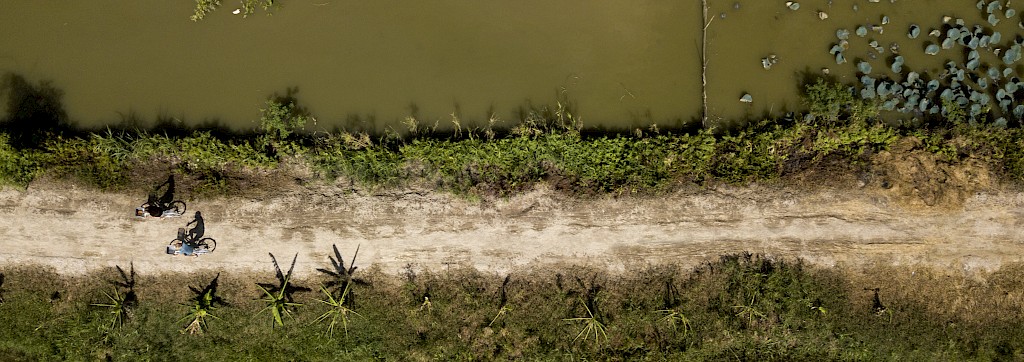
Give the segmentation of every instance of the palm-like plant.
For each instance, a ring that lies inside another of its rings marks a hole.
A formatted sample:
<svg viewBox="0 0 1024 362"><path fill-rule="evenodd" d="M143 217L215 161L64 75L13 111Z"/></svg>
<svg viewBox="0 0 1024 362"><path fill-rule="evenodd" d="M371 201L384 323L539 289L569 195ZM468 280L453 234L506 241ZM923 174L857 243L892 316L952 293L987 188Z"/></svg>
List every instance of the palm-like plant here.
<svg viewBox="0 0 1024 362"><path fill-rule="evenodd" d="M135 274L133 263L130 266L130 271L126 273L120 266L115 266L121 277L121 280L113 280L108 282L114 285L113 290L113 294L103 293L108 301L90 304L93 306L107 308L111 315L110 328L120 327L128 320L138 302L136 294L134 290L136 273ZM119 288L127 289L123 295L120 293ZM1 285L3 280L0 280Z"/></svg>
<svg viewBox="0 0 1024 362"><path fill-rule="evenodd" d="M342 292L339 298L335 298L333 294L323 285L320 289L326 298L318 301L329 306L330 309L319 316L314 322L318 323L323 321L330 320L328 327L328 334L333 337L334 330L338 322L340 321L345 332L346 338L348 337L348 331L347 327L350 318L350 314L361 316L356 312L348 307L346 299L349 295L351 284L348 284Z"/></svg>
<svg viewBox="0 0 1024 362"><path fill-rule="evenodd" d="M269 253L275 268L276 274L279 284L257 283L257 285L264 294L263 301L268 305L257 314L269 311L273 317L273 322L272 326L284 326L283 316L290 316L294 308L303 304L294 302L293 294L297 291L309 291L310 289L293 285L289 285L297 258L297 254L293 257L293 261L287 273L283 273L272 253Z"/></svg>
<svg viewBox="0 0 1024 362"><path fill-rule="evenodd" d="M219 273L204 289L200 290L189 285L189 289L196 295L189 304L184 304L189 307L188 313L178 321L190 320L189 324L180 333L197 334L202 334L207 328L207 318L220 319L211 313L216 308L216 304L227 305L225 301L216 294L219 276Z"/></svg>
<svg viewBox="0 0 1024 362"><path fill-rule="evenodd" d="M595 342L607 341L608 338L604 324L599 321L592 312L590 307L584 302L583 304L587 313L586 317L569 318L563 319L564 321L580 323L584 326L583 327L574 339L574 343L581 338L585 340L589 339L590 335L593 335Z"/></svg>
<svg viewBox="0 0 1024 362"><path fill-rule="evenodd" d="M663 314L659 321L670 325L675 331L682 327L683 335L687 336L692 329L690 321L682 311L675 309L663 309L656 312Z"/></svg>
<svg viewBox="0 0 1024 362"><path fill-rule="evenodd" d="M113 328L121 326L128 318L130 309L126 300L127 295L123 296L118 292L117 288L113 288L113 295L109 294L104 291L103 294L108 298L109 302L91 303L92 306L107 308L111 316L110 324L109 328L113 329Z"/></svg>
<svg viewBox="0 0 1024 362"><path fill-rule="evenodd" d="M764 313L760 311L755 308L755 295L751 295L751 299L749 305L740 305L732 307L738 311L736 315L740 317L747 317L748 326L753 324L754 318L761 319L767 317Z"/></svg>

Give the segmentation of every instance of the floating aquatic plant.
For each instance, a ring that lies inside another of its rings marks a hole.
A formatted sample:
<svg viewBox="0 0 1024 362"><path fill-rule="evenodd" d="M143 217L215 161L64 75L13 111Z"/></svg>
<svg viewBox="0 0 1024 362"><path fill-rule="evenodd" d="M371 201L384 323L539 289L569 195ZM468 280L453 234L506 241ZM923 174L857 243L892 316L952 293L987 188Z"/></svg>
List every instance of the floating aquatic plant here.
<svg viewBox="0 0 1024 362"><path fill-rule="evenodd" d="M800 4L796 2L792 1L785 2L787 7L792 10L797 10L800 8Z"/></svg>
<svg viewBox="0 0 1024 362"><path fill-rule="evenodd" d="M990 3L989 3L987 7L987 13L991 14L1000 9L1002 9L1002 5L1001 5L1000 1L994 1Z"/></svg>
<svg viewBox="0 0 1024 362"><path fill-rule="evenodd" d="M849 37L850 32L846 29L837 29L836 34L837 38L841 40L847 40Z"/></svg>
<svg viewBox="0 0 1024 362"><path fill-rule="evenodd" d="M856 35L863 37L867 35L868 29L863 26L859 26L856 30Z"/></svg>
<svg viewBox="0 0 1024 362"><path fill-rule="evenodd" d="M747 103L752 103L753 101L752 95L748 94L744 94L740 99L740 102Z"/></svg>
<svg viewBox="0 0 1024 362"><path fill-rule="evenodd" d="M908 33L908 37L912 39L914 39L918 37L921 31L919 26L915 24L912 24L909 29Z"/></svg>
<svg viewBox="0 0 1024 362"><path fill-rule="evenodd" d="M929 55L934 55L938 54L940 50L940 46L935 44L930 44L925 48L925 53Z"/></svg>
<svg viewBox="0 0 1024 362"><path fill-rule="evenodd" d="M994 14L989 14L987 20L990 25L995 26L999 23L1000 19Z"/></svg>
<svg viewBox="0 0 1024 362"><path fill-rule="evenodd" d="M1007 65L1011 65L1020 60L1021 56L1021 47L1019 44L1015 44L1009 48L1004 54L1002 58L1003 62Z"/></svg>
<svg viewBox="0 0 1024 362"><path fill-rule="evenodd" d="M860 61L857 66L860 71L865 74L870 74L872 69L871 65L868 62L864 61Z"/></svg>

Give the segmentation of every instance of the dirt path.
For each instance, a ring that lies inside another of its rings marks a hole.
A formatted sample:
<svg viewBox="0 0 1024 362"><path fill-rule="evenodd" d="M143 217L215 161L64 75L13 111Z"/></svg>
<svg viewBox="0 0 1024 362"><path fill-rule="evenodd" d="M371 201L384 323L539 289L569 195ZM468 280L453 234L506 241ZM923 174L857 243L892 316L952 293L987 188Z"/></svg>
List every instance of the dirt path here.
<svg viewBox="0 0 1024 362"><path fill-rule="evenodd" d="M0 264L33 263L49 265L66 274L132 262L140 272L192 270L196 268L270 270L268 251L283 259L299 253L296 273L304 276L325 265L333 243L348 257L361 244L357 266L379 265L385 272L400 272L408 263L417 268L440 269L458 264L499 272L533 263L576 263L620 268L641 263L679 262L693 265L725 253L747 251L799 257L820 265L920 264L969 270L996 268L1003 263L1024 261L1024 232L1020 227L1024 209L1024 194L1004 191L976 195L954 210L899 206L885 194L886 190L818 191L807 193L775 188L729 188L651 198L634 198L578 201L542 190L494 203L471 202L436 193L408 193L375 195L333 187L297 190L269 199L235 198L191 201L187 218L137 220L132 211L146 196L100 193L68 185L31 187L25 191L6 189L0 193ZM193 210L204 211L207 234L220 242L216 252L196 258L174 257L164 254L165 246L190 219Z"/></svg>

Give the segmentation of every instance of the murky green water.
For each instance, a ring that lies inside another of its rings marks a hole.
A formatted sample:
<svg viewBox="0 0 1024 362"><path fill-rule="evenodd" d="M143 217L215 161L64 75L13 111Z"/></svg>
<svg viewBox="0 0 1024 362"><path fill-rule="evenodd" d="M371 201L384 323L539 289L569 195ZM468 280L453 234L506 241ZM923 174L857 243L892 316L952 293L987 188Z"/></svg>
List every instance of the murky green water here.
<svg viewBox="0 0 1024 362"><path fill-rule="evenodd" d="M266 97L297 87L297 98L317 116L321 126L370 127L380 129L413 114L424 123L449 123L453 113L465 123L485 120L491 115L513 122L522 106L552 104L561 95L573 100L585 124L618 127L671 126L700 117L700 1L637 0L401 1L288 0L270 17L259 13L246 19L231 14L233 0L198 24L190 21L192 1L124 1L97 3L51 0L5 1L0 13L0 70L18 73L33 81L48 80L65 92L64 105L72 119L84 125L111 124L131 113L143 119L176 118L192 123L215 120L237 127L250 127ZM710 1L708 89L709 109L713 119L729 119L799 108L798 85L802 72L817 72L826 67L841 80L856 80L855 57L870 61L879 74L887 71L888 44L898 42L908 68L941 70L944 61L963 57L950 51L931 57L922 52L927 32L942 25L943 14L1001 31L1005 44L1018 33L1019 14L991 28L971 0L902 0L894 2L802 1L799 11L789 10L782 1ZM836 40L835 30L879 23L883 14L892 19L882 34L872 31L864 39L851 34L848 64L838 65L828 50ZM866 43L872 38L883 44L887 51L871 61ZM920 24L924 33L914 43L905 36L910 23ZM762 68L761 59L775 53L779 61L769 71ZM754 99L750 104L737 101L746 92ZM820 21L817 11L825 11L830 18Z"/></svg>

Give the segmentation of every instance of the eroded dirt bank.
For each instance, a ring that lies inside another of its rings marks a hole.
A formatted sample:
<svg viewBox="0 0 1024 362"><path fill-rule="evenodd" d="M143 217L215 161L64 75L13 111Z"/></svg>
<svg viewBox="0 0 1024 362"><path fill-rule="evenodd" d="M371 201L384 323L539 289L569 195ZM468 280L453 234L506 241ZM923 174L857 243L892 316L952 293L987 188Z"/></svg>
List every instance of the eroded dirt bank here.
<svg viewBox="0 0 1024 362"><path fill-rule="evenodd" d="M1024 209L1024 193L1003 190L975 193L954 207L921 206L896 200L888 190L878 188L826 189L811 192L775 187L722 187L657 197L579 200L541 189L509 199L490 202L467 201L439 193L413 191L377 193L336 186L298 188L273 197L190 200L186 217L142 220L133 217L134 208L145 199L145 195L103 193L66 184L41 184L23 190L5 189L0 194L0 264L34 263L52 266L60 273L76 273L132 262L141 273L203 269L270 270L268 252L283 260L298 252L297 275L308 275L324 265L334 243L348 259L359 244L358 266L378 265L386 272L400 272L407 264L417 268L439 269L459 265L500 272L535 263L573 263L621 268L640 263L679 263L691 266L725 253L746 251L801 258L818 265L914 265L963 270L994 269L1005 263L1024 261L1024 232L1020 227ZM197 209L205 214L207 235L219 240L217 251L194 259L164 255L164 248Z"/></svg>

